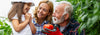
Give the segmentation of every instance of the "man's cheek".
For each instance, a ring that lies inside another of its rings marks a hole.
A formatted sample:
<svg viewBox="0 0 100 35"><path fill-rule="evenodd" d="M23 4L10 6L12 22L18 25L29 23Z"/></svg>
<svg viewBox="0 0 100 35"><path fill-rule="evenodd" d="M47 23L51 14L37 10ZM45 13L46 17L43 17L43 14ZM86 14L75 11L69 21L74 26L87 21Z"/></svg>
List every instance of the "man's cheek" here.
<svg viewBox="0 0 100 35"><path fill-rule="evenodd" d="M60 19L60 16L58 15L55 17L58 19Z"/></svg>

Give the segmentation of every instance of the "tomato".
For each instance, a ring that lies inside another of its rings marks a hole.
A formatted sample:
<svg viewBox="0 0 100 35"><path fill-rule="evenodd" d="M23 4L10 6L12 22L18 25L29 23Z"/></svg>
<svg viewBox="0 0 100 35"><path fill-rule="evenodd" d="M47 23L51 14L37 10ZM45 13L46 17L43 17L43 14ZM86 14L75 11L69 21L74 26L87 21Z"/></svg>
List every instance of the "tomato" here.
<svg viewBox="0 0 100 35"><path fill-rule="evenodd" d="M45 24L43 27L44 31L46 27L47 28L52 30L53 29L53 25L51 24Z"/></svg>

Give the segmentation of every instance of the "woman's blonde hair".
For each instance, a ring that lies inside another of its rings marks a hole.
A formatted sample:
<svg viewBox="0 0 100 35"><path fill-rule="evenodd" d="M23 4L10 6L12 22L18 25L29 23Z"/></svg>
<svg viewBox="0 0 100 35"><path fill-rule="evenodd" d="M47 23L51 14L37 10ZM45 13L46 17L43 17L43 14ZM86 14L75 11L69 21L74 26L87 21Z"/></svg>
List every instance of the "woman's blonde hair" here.
<svg viewBox="0 0 100 35"><path fill-rule="evenodd" d="M38 19L37 14L37 10L39 7L41 3L47 3L48 4L50 8L49 11L50 15L46 15L48 16L44 19L47 21L49 21L50 24L52 20L53 6L53 3L52 2L47 0L43 0L42 2L41 0L38 6L38 7L35 8L34 16L36 24L38 20L36 19Z"/></svg>

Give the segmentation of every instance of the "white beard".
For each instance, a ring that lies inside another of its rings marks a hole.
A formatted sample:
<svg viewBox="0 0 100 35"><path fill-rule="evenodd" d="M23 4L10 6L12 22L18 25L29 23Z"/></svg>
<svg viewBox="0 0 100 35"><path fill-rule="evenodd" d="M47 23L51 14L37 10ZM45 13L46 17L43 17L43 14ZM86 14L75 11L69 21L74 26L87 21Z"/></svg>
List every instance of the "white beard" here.
<svg viewBox="0 0 100 35"><path fill-rule="evenodd" d="M59 21L56 17L52 17L53 23L54 24L58 24L64 21L64 16L62 16ZM55 21L55 19L56 19L56 20Z"/></svg>
<svg viewBox="0 0 100 35"><path fill-rule="evenodd" d="M54 24L58 24L62 22L64 22L65 18L64 20L64 15L68 13L68 11L65 11L61 17L59 21L56 17L52 17L53 23ZM67 8L67 7L66 6L66 8ZM66 10L66 9L65 8L65 10ZM55 21L55 19L56 19L56 20Z"/></svg>

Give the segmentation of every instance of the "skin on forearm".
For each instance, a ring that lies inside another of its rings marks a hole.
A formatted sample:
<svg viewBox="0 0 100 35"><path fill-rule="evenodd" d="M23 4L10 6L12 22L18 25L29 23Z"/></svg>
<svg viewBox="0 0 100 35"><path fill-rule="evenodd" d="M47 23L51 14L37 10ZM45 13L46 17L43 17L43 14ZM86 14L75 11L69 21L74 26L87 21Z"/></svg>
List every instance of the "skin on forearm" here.
<svg viewBox="0 0 100 35"><path fill-rule="evenodd" d="M36 29L33 23L31 22L29 22L30 27L33 34L37 33L36 32Z"/></svg>
<svg viewBox="0 0 100 35"><path fill-rule="evenodd" d="M29 21L30 20L26 20L21 23L19 23L18 19L13 19L12 22L14 28L16 32L19 32L25 28Z"/></svg>

